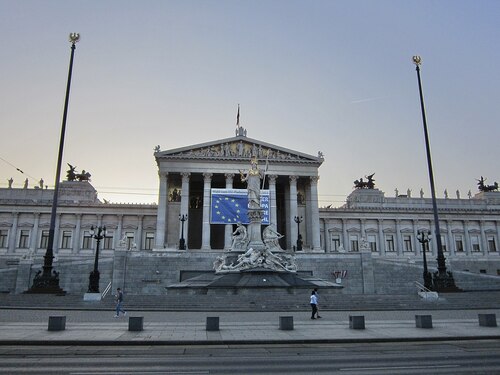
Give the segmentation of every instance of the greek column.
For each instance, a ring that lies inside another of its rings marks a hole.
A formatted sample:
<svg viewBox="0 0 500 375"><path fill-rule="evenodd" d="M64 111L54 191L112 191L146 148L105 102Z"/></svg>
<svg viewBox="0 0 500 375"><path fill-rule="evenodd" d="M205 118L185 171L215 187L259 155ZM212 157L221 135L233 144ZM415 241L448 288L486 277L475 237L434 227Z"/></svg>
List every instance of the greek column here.
<svg viewBox="0 0 500 375"><path fill-rule="evenodd" d="M73 243L72 244L72 252L73 254L77 254L79 252L80 248L80 242L81 224L82 214L76 214L76 224L75 229L74 238L72 238Z"/></svg>
<svg viewBox="0 0 500 375"><path fill-rule="evenodd" d="M229 250L231 247L232 241L233 225L231 224L226 224L225 227L224 248L225 250ZM226 189L232 189L233 185L234 173L226 173L225 176L226 185Z"/></svg>
<svg viewBox="0 0 500 375"><path fill-rule="evenodd" d="M414 253L416 257L417 256L421 253L421 245L417 238L418 234L418 219L414 219L413 221L412 219L413 227L414 240L416 240L415 245Z"/></svg>
<svg viewBox="0 0 500 375"><path fill-rule="evenodd" d="M484 226L484 220L480 220L479 225L480 223L480 227L481 245L483 255L487 255L488 253L487 243L485 231Z"/></svg>
<svg viewBox="0 0 500 375"><path fill-rule="evenodd" d="M210 250L210 219L209 215L210 211L210 196L211 182L213 174L211 173L203 173L204 180L203 201L203 205L202 236L202 250Z"/></svg>
<svg viewBox="0 0 500 375"><path fill-rule="evenodd" d="M31 236L30 237L30 242L29 251L31 254L35 254L37 245L38 231L39 223L40 213L36 212L35 214L34 212L34 223Z"/></svg>
<svg viewBox="0 0 500 375"><path fill-rule="evenodd" d="M289 216L289 222L291 223L291 227L293 229L294 218L298 216L297 197L297 176L289 176L289 207L290 211ZM292 229L290 234L291 247L296 246L298 237L297 236L297 231Z"/></svg>
<svg viewBox="0 0 500 375"><path fill-rule="evenodd" d="M157 218L155 240L155 247L159 249L164 249L166 242L166 227L167 217L168 195L168 172L159 172L159 194L158 201Z"/></svg>
<svg viewBox="0 0 500 375"><path fill-rule="evenodd" d="M267 175L268 179L270 196L270 223L275 227L273 228L277 228L277 212L276 191L276 183L277 175Z"/></svg>
<svg viewBox="0 0 500 375"><path fill-rule="evenodd" d="M383 230L383 219L378 219L378 242L379 246L378 249L380 253L381 256L385 256L385 238Z"/></svg>
<svg viewBox="0 0 500 375"><path fill-rule="evenodd" d="M184 223L184 235L186 247L187 250L189 241L188 240L189 236L188 235L189 219L188 214L189 206L189 187L190 173L188 172L181 173L182 179L181 198L180 213L181 217L183 215L188 218ZM179 222L179 238L181 237L182 223Z"/></svg>
<svg viewBox="0 0 500 375"><path fill-rule="evenodd" d="M452 232L452 222L453 221L449 220L447 222L447 234L446 239L447 247L449 251L450 256L455 256L455 249L453 245L452 238L453 233Z"/></svg>
<svg viewBox="0 0 500 375"><path fill-rule="evenodd" d="M397 219L396 222L396 243L397 255L399 256L403 256L403 247L404 245L402 240L401 231L401 220Z"/></svg>
<svg viewBox="0 0 500 375"><path fill-rule="evenodd" d="M471 244L469 230L469 222L468 220L464 220L464 245L467 256L470 256L471 254Z"/></svg>
<svg viewBox="0 0 500 375"><path fill-rule="evenodd" d="M18 226L18 221L19 213L17 212L12 212L13 219L13 223L9 232L8 251L6 252L11 253L13 253L16 245L17 230Z"/></svg>
<svg viewBox="0 0 500 375"><path fill-rule="evenodd" d="M311 205L311 210L312 232L312 250L321 250L320 237L319 218L318 195L317 184L320 176L314 176L310 178L311 184L311 201L306 203Z"/></svg>
<svg viewBox="0 0 500 375"><path fill-rule="evenodd" d="M138 215L137 217L138 221L137 238L136 242L137 248L137 250L142 250L143 248L142 240L143 232L143 221L144 215Z"/></svg>

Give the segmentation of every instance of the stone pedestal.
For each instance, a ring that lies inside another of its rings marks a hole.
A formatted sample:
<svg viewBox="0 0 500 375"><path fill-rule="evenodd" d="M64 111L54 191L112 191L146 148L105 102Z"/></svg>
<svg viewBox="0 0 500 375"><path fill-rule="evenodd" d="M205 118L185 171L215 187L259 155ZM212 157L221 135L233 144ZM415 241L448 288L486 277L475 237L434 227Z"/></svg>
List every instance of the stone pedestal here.
<svg viewBox="0 0 500 375"><path fill-rule="evenodd" d="M282 330L293 330L294 328L293 316L280 316L279 319L279 329Z"/></svg>
<svg viewBox="0 0 500 375"><path fill-rule="evenodd" d="M250 222L248 225L248 229L249 241L248 248L252 248L255 250L261 250L266 247L262 241L261 230L261 225L264 214L263 213L264 209L258 208L248 208L248 215Z"/></svg>
<svg viewBox="0 0 500 375"><path fill-rule="evenodd" d="M51 316L49 317L48 326L48 331L58 331L65 330L66 318L66 316Z"/></svg>
<svg viewBox="0 0 500 375"><path fill-rule="evenodd" d="M432 321L432 315L415 315L416 328L433 328Z"/></svg>
<svg viewBox="0 0 500 375"><path fill-rule="evenodd" d="M207 317L206 320L206 330L209 331L219 331L219 317Z"/></svg>
<svg viewBox="0 0 500 375"><path fill-rule="evenodd" d="M349 328L352 329L365 329L365 321L364 316L351 316L350 314L349 319Z"/></svg>
<svg viewBox="0 0 500 375"><path fill-rule="evenodd" d="M143 317L135 316L137 317L129 317L129 325L128 330L131 331L142 331L143 329Z"/></svg>

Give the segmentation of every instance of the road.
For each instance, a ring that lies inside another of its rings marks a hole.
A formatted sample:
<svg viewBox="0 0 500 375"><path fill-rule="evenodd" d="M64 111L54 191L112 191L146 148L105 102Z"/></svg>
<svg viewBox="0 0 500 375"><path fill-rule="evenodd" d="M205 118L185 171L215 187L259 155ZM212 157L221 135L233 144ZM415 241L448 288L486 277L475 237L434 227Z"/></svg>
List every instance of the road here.
<svg viewBox="0 0 500 375"><path fill-rule="evenodd" d="M42 373L54 375L64 374L73 375L115 374L154 375L164 374L168 375L231 374L341 374L351 375L364 374L500 374L500 340L468 340L463 341L409 342L341 344L239 345L157 346L57 346L0 346L0 373L9 375Z"/></svg>

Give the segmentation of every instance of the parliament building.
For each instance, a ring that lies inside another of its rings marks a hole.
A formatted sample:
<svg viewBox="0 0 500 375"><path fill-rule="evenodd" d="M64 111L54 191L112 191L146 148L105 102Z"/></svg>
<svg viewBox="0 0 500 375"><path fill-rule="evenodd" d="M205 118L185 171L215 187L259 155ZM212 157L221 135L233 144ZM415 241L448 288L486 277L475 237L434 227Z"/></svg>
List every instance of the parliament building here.
<svg viewBox="0 0 500 375"><path fill-rule="evenodd" d="M241 180L240 171L248 169L251 158L255 158L264 174L262 189L268 193L268 202L265 207L269 221L283 237L280 241L280 247L296 255L299 271L328 280L342 282L344 293L381 293L412 290L414 281L421 280L423 247L417 240L418 231L424 229L434 232L432 202L430 198L399 195L388 197L375 187L354 189L343 206L335 208L318 206L319 169L324 159L322 153L311 155L247 137L246 130L239 126L234 137L168 150L155 149L159 181L158 204L117 204L98 200L98 193L89 181L64 181L60 184L54 243L55 267L60 273L62 288L73 293L85 292L88 275L92 268L96 244L90 232L92 226L106 226L107 232L100 245L101 284L128 285L132 292L162 294L167 286L199 273L212 271L214 258L230 248L237 220L213 223L213 189L246 189L246 184ZM500 191L482 192L466 197L441 198L437 200L441 238L448 268L454 273L458 286L467 289L492 289L500 287ZM20 293L25 291L42 263L47 246L53 190L41 187L13 188L9 185L0 189L0 292ZM427 250L428 267L435 269L436 241L431 240ZM387 280L388 273L401 276L401 283L397 286ZM179 246L181 237L186 246Z"/></svg>

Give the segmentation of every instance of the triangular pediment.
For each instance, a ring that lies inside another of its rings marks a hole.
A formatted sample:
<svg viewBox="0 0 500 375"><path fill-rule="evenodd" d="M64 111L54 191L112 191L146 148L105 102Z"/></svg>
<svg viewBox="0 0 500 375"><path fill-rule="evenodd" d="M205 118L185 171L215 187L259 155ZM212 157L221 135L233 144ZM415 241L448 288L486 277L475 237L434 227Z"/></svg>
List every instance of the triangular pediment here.
<svg viewBox="0 0 500 375"><path fill-rule="evenodd" d="M239 136L198 144L170 150L154 152L157 160L168 159L199 159L222 160L247 160L255 155L261 161L269 160L275 163L301 163L321 165L324 159L322 153L318 151L318 156L310 155L243 136Z"/></svg>

